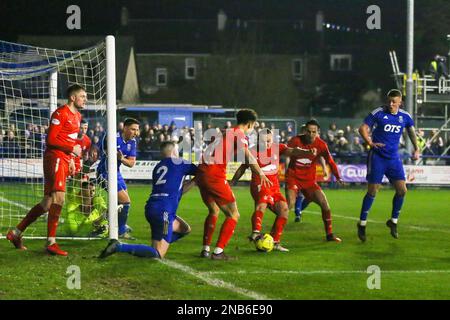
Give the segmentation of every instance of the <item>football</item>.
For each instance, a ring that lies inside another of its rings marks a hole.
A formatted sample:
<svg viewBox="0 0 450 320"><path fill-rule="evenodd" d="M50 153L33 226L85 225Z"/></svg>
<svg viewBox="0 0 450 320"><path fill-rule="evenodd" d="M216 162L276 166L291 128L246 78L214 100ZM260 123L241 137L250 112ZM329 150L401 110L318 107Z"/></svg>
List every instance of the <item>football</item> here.
<svg viewBox="0 0 450 320"><path fill-rule="evenodd" d="M258 237L255 242L256 249L261 252L269 252L273 250L274 244L273 237L269 234L265 234Z"/></svg>

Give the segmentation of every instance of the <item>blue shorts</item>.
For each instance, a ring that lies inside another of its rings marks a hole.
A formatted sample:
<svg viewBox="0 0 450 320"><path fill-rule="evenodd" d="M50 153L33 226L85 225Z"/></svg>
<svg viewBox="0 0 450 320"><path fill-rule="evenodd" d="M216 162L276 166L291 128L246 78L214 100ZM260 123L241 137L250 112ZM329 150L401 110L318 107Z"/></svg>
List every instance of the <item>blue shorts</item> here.
<svg viewBox="0 0 450 320"><path fill-rule="evenodd" d="M151 236L152 240L159 241L163 239L170 244L172 240L173 226L173 222L176 218L176 215L156 206L149 205L147 204L145 208L145 215L147 220L150 224L151 228Z"/></svg>
<svg viewBox="0 0 450 320"><path fill-rule="evenodd" d="M117 175L117 191L119 192L123 190L127 190L127 187L123 178L120 172L118 172ZM108 181L108 177L107 173L101 173L100 175L102 179L106 182ZM103 185L105 189L107 188L107 184L105 182Z"/></svg>
<svg viewBox="0 0 450 320"><path fill-rule="evenodd" d="M367 179L368 183L373 184L381 184L383 179L384 174L388 178L391 183L395 181L403 180L404 181L406 180L403 166L402 162L399 157L392 159L385 158L373 151L370 151L368 155L367 162Z"/></svg>

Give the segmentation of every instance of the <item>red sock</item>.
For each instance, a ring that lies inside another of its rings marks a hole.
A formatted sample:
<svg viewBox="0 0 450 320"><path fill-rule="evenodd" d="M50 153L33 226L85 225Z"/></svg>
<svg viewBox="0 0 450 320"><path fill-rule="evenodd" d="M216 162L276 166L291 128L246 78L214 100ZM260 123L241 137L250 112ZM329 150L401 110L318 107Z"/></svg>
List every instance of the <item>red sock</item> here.
<svg viewBox="0 0 450 320"><path fill-rule="evenodd" d="M57 204L52 204L49 211L48 222L48 228L47 237L56 237L56 231L58 224L58 223L62 208L63 207Z"/></svg>
<svg viewBox="0 0 450 320"><path fill-rule="evenodd" d="M279 242L282 234L283 232L284 226L285 226L287 222L287 217L277 216L274 222L272 229L271 234L274 240L274 242Z"/></svg>
<svg viewBox="0 0 450 320"><path fill-rule="evenodd" d="M324 223L325 231L327 235L332 233L332 226L331 211L329 210L322 210L322 218Z"/></svg>
<svg viewBox="0 0 450 320"><path fill-rule="evenodd" d="M210 245L212 241L212 237L216 226L216 224L218 217L217 215L208 215L205 220L204 225L204 230L203 245Z"/></svg>
<svg viewBox="0 0 450 320"><path fill-rule="evenodd" d="M252 232L258 231L260 232L262 228L262 221L264 213L262 211L258 210L256 210L252 216Z"/></svg>
<svg viewBox="0 0 450 320"><path fill-rule="evenodd" d="M22 221L17 225L17 229L23 232L27 227L35 221L35 220L46 212L39 203L30 210Z"/></svg>
<svg viewBox="0 0 450 320"><path fill-rule="evenodd" d="M221 229L218 241L217 242L216 247L218 247L222 249L224 249L231 238L234 232L237 222L236 220L227 217L224 222Z"/></svg>

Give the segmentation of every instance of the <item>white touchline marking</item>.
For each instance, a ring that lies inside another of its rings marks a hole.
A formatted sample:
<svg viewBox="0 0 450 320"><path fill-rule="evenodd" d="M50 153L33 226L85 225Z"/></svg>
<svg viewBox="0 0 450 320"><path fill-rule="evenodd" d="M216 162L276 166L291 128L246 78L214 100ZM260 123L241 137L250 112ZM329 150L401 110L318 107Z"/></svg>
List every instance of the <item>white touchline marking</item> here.
<svg viewBox="0 0 450 320"><path fill-rule="evenodd" d="M425 227L414 226L410 225L406 225L400 224L401 228L402 227L408 228L420 231L425 231L429 232L433 231L436 232L440 232L450 234L450 230L437 229ZM332 217L335 217L349 220L358 221L359 221L359 218L353 217L334 214L332 214ZM368 219L367 222L375 224L385 224L385 222L370 220L372 219ZM303 212L311 213L317 215L321 215L321 213L316 211L304 210Z"/></svg>
<svg viewBox="0 0 450 320"><path fill-rule="evenodd" d="M292 274L302 275L325 274L367 274L367 270L316 270L308 271L286 270L265 270L253 271L239 270L237 271L218 271L204 272L203 274L213 275L220 274L277 274ZM381 273L390 274L450 274L450 270L381 270Z"/></svg>
<svg viewBox="0 0 450 320"><path fill-rule="evenodd" d="M272 299L262 294L252 291L238 287L228 282L218 279L211 277L209 272L203 272L197 271L187 266L170 260L164 259L158 259L159 262L169 267L179 270L197 278L205 282L209 285L220 288L223 288L228 290L242 295L252 299L259 300L272 300Z"/></svg>

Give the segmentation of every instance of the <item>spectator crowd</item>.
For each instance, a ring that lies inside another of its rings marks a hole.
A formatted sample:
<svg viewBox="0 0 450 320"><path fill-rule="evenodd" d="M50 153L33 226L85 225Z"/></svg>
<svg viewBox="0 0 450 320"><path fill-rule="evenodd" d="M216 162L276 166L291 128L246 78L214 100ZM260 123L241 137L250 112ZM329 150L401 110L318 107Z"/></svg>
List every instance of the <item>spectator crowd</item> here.
<svg viewBox="0 0 450 320"><path fill-rule="evenodd" d="M210 141L204 141L203 136L204 131L210 129L216 130L218 134L233 126L231 121L227 121L224 126L218 126L208 123L204 129L201 124L198 128L185 126L178 129L174 123L165 124L141 122L140 133L137 140L139 159L144 160L159 160L159 146L165 141L172 141L183 147L183 152L186 152L186 146L190 146L194 161L198 160L202 152ZM8 126L0 128L0 158L41 158L45 145L45 141L48 125L27 124L25 129L20 130L13 123ZM365 163L368 147L359 135L357 128L347 125L343 128L339 128L333 123L326 129L321 129L321 137L327 144L337 163ZM436 130L426 132L419 129L417 133L418 143L424 158L424 164L430 164L440 156L450 144L450 140L446 141ZM249 137L250 145L255 144L257 135L260 130L268 128L278 133L274 138L275 142L288 143L289 139L296 135L294 124L288 122L281 125L262 121L256 123L254 134ZM89 128L87 134L92 141L93 153L99 154L100 141L105 133L105 128L100 121L89 122ZM399 153L406 161L410 156L406 149L404 139L401 139ZM123 127L123 122L119 122L117 130L120 131ZM447 164L450 164L450 159L446 159ZM446 153L450 156L450 152Z"/></svg>

